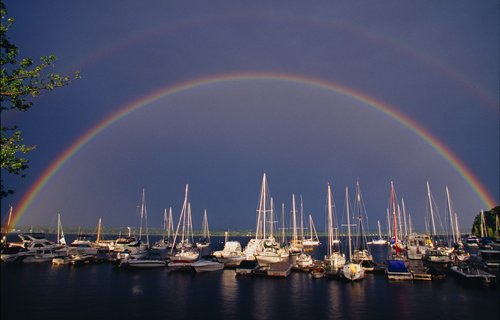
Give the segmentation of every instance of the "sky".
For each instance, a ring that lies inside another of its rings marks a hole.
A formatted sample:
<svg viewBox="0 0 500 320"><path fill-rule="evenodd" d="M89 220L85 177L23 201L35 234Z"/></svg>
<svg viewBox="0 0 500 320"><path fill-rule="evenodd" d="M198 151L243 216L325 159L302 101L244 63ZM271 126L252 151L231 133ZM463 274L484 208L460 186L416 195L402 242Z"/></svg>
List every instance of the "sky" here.
<svg viewBox="0 0 500 320"><path fill-rule="evenodd" d="M100 217L106 227L139 227L141 195L144 188L149 227L162 228L163 210L172 206L175 220L179 217L187 183L195 228L201 229L203 210L207 210L210 230L254 229L262 174L266 174L277 217L281 219L281 204L285 206L285 223L289 226L292 195L302 196L305 215L312 214L318 231L325 231L327 183L331 183L338 220L345 223L345 191L347 187L353 207L355 183L359 181L370 227L374 229L378 219L386 230L386 214L390 201L390 181L394 181L398 203L402 198L414 229L424 231L429 215L426 181L430 185L438 230L447 230L447 210L446 185L461 229L468 231L477 212L499 202L499 1L288 1L280 3L265 1L96 1L6 1L7 11L16 20L7 37L20 48L20 57L58 56L55 72L69 74L80 70L82 79L35 99L33 109L23 113L2 113L2 125L19 125L26 144L36 144L38 149L30 154L30 167L25 178L2 174L3 181L17 192L2 201L1 212L3 224L12 204L18 226L56 226L58 212L65 227L95 227Z"/></svg>

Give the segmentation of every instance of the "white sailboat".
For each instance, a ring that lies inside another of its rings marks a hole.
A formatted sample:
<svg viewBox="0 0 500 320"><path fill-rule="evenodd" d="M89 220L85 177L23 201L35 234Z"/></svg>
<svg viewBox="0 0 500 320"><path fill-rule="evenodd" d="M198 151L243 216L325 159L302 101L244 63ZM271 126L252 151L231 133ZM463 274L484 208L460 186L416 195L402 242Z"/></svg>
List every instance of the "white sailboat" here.
<svg viewBox="0 0 500 320"><path fill-rule="evenodd" d="M387 240L382 237L380 222L378 219L377 223L378 225L378 229L379 237L377 239L373 239L369 244L376 245L385 245L387 244Z"/></svg>
<svg viewBox="0 0 500 320"><path fill-rule="evenodd" d="M364 205L362 201L361 192L359 181L356 184L356 202L355 209L357 212L357 218L358 222L357 227L357 234L354 252L351 261L362 263L361 264L365 271L373 271L375 267L371 253L370 247L367 245L367 241L365 233L364 234L365 224L364 219L367 218L366 213L364 213Z"/></svg>
<svg viewBox="0 0 500 320"><path fill-rule="evenodd" d="M176 231L174 238L174 243L176 243L176 240L179 234L179 229L182 223L182 227L180 237L181 237L180 241L177 245L172 247L170 254L170 260L169 267L174 267L190 265L193 262L199 258L199 251L193 246L192 235L191 205L188 201L188 185L186 185L185 192L184 202L181 211ZM177 252L174 253L174 248L177 247Z"/></svg>
<svg viewBox="0 0 500 320"><path fill-rule="evenodd" d="M357 263L352 260L353 256L352 255L351 239L350 220L350 216L348 188L346 186L346 201L347 217L348 237L349 261L344 266L342 270L343 277L348 280L355 281L362 280L365 275L365 271L362 266L360 262Z"/></svg>
<svg viewBox="0 0 500 320"><path fill-rule="evenodd" d="M167 233L167 225L169 229L170 227L171 221L169 221L167 214L167 210L168 209L164 208L163 219L163 229L162 238L155 243L152 248L155 250L166 250L171 248L170 241L169 243L170 235L169 237L170 229L168 231L168 236Z"/></svg>
<svg viewBox="0 0 500 320"><path fill-rule="evenodd" d="M389 280L412 280L413 278L406 265L405 260L406 260L403 255L403 251L398 240L397 224L396 215L396 201L394 185L391 180L391 205L393 218L394 234L394 239L395 251L387 261L387 266L385 270L386 275Z"/></svg>
<svg viewBox="0 0 500 320"><path fill-rule="evenodd" d="M303 205L302 196L301 199L301 237L303 246L302 247L300 254L296 257L295 261L295 265L300 268L307 268L313 265L313 261L311 255L305 253L304 251L305 243L303 227Z"/></svg>
<svg viewBox="0 0 500 320"><path fill-rule="evenodd" d="M436 248L429 248L424 255L424 259L429 262L441 264L445 267L449 267L451 260L449 256L451 249L447 247L438 245ZM434 209L433 197L432 196L428 180L427 185L428 203L431 216L432 228L433 234L431 235L431 239L437 235L435 224Z"/></svg>
<svg viewBox="0 0 500 320"><path fill-rule="evenodd" d="M263 265L275 263L283 261L289 256L288 251L284 250L276 240L274 236L274 218L273 201L269 194L267 181L266 178L266 173L263 177L257 212L258 218L256 235L257 245L255 249L254 256L260 265Z"/></svg>
<svg viewBox="0 0 500 320"><path fill-rule="evenodd" d="M149 237L147 229L147 214L145 200L145 191L143 188L140 209L140 217L141 217L139 233L139 237L132 236L130 227L127 227L128 231L128 236L120 236L116 239L113 251L117 252L117 259L119 260L131 258L141 258L146 256L148 252L149 246ZM146 221L146 234L147 238L146 243L142 243L142 228L144 218Z"/></svg>
<svg viewBox="0 0 500 320"><path fill-rule="evenodd" d="M331 187L328 183L327 199L328 233L327 255L325 255L324 259L325 271L327 275L331 275L336 276L344 266L346 262L345 256L340 252L340 248L339 243L335 233L334 226L336 219L333 213L333 201Z"/></svg>
<svg viewBox="0 0 500 320"><path fill-rule="evenodd" d="M460 234L458 226L457 215L453 208L449 191L448 186L446 186L447 204L450 220L450 228L452 235L452 239L450 239L450 247L452 251L450 257L451 255L452 260L467 261L470 257L469 252L465 251L463 243Z"/></svg>
<svg viewBox="0 0 500 320"><path fill-rule="evenodd" d="M320 245L319 237L318 237L316 229L314 224L313 219L311 214L309 214L309 238L304 239L303 241L303 245L306 246L312 247Z"/></svg>
<svg viewBox="0 0 500 320"><path fill-rule="evenodd" d="M66 246L67 244L65 239L64 232L62 226L61 220L60 213L58 213L58 218L57 237L57 244L62 246Z"/></svg>
<svg viewBox="0 0 500 320"><path fill-rule="evenodd" d="M205 208L204 213L204 214L202 226L202 232L203 230L202 238L197 242L196 243L197 248L202 249L200 248L204 248L210 246L210 235L208 223L207 212Z"/></svg>
<svg viewBox="0 0 500 320"><path fill-rule="evenodd" d="M292 194L292 235L291 240L289 246L289 253L292 255L296 255L301 253L302 251L303 246L302 241L298 236L297 220L296 215L296 211L295 194Z"/></svg>

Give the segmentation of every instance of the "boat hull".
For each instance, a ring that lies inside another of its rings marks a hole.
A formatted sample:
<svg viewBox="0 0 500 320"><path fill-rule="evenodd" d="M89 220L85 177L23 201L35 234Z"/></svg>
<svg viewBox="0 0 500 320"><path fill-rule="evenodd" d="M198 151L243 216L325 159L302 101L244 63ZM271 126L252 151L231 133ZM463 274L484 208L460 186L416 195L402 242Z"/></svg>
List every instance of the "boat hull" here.
<svg viewBox="0 0 500 320"><path fill-rule="evenodd" d="M199 260L199 261L192 263L192 266L196 272L209 272L221 270L224 268L224 264L219 262L205 261Z"/></svg>
<svg viewBox="0 0 500 320"><path fill-rule="evenodd" d="M363 279L365 274L365 272L361 265L359 264L354 263L350 263L345 265L342 270L342 274L345 279L352 281L359 281Z"/></svg>
<svg viewBox="0 0 500 320"><path fill-rule="evenodd" d="M130 268L148 268L165 267L166 265L166 261L160 260L130 260L126 262L125 261L125 266L129 267Z"/></svg>

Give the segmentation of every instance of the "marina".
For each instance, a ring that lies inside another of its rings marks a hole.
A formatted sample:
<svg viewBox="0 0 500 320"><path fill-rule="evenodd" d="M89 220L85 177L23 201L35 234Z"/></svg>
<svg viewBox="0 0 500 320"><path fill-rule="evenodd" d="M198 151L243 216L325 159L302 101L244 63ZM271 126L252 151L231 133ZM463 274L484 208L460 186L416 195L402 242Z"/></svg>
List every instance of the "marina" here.
<svg viewBox="0 0 500 320"><path fill-rule="evenodd" d="M314 276L310 273L291 269L291 264L283 262L260 268L256 261L244 260L237 268L233 267L204 272L195 272L192 267L184 265L177 270L168 267L134 268L123 268L111 262L105 263L68 264L7 262L1 263L2 299L2 319L39 318L57 318L62 313L68 313L81 306L80 301L86 301L87 307L79 310L71 319L85 319L96 314L106 317L141 317L145 316L200 319L206 310L210 309L211 317L228 319L260 319L276 317L290 317L346 318L355 313L357 318L372 316L408 317L415 319L426 315L431 305L436 318L461 317L473 319L486 315L495 319L498 315L499 287L465 285L452 271L448 272L444 281L418 281L414 276L413 281L389 281L383 272L367 272L362 282L340 281L341 277ZM387 246L372 246L372 253L375 261L382 265L392 250ZM311 254L316 263L327 253L326 245L319 245ZM222 250L224 246L224 237L212 237L212 251ZM250 237L232 237L232 241L238 241L244 245L249 242ZM24 299L30 299L30 308L23 308ZM194 308L188 301L196 301L198 307ZM393 304L387 302L395 299L399 303ZM326 238L320 238L322 243L327 243ZM312 269L323 274L324 270Z"/></svg>

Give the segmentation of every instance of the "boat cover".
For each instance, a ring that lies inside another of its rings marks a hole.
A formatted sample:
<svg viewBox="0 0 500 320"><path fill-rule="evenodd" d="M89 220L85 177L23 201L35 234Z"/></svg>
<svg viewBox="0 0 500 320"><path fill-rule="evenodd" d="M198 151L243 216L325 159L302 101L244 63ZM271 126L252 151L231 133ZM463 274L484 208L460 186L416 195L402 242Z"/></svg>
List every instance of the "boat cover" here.
<svg viewBox="0 0 500 320"><path fill-rule="evenodd" d="M388 271L391 272L408 272L408 270L405 264L404 265L404 261L398 260L389 260L388 263Z"/></svg>

